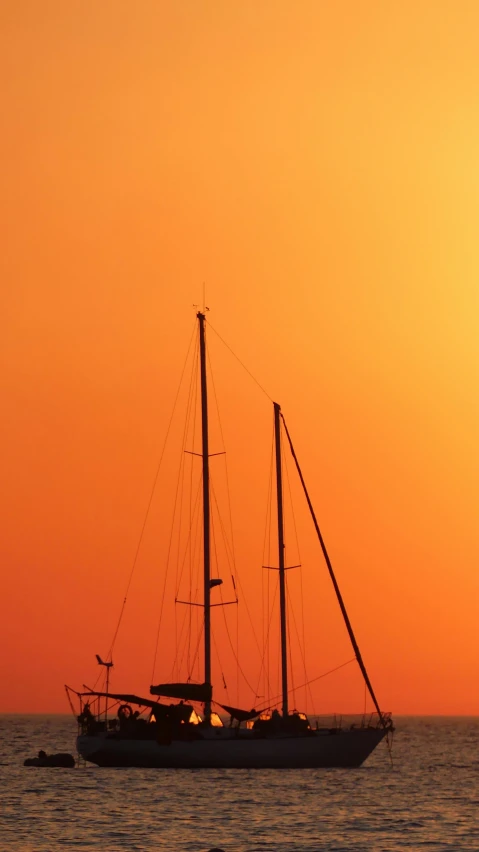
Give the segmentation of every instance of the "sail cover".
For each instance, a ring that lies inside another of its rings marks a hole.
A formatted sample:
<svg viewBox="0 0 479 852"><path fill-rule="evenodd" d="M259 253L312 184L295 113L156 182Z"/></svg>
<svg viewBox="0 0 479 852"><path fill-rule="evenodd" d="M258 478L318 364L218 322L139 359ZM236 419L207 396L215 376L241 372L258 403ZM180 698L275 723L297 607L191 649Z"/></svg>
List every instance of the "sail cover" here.
<svg viewBox="0 0 479 852"><path fill-rule="evenodd" d="M91 691L83 693L79 693L83 698L90 697L105 697L120 702L151 708L152 714L157 722L163 720L179 724L181 722L185 723L189 722L194 711L191 705L186 704L174 705L168 705L131 694L121 693L121 694Z"/></svg>
<svg viewBox="0 0 479 852"><path fill-rule="evenodd" d="M87 692L79 693L80 697L105 697L115 701L123 702L129 704L135 704L139 706L154 708L158 708L158 702L147 699L131 694L121 693L121 694L101 692L91 690Z"/></svg>
<svg viewBox="0 0 479 852"><path fill-rule="evenodd" d="M181 700L203 702L208 702L212 700L212 688L211 684L179 683L168 683L150 687L150 694L166 697L176 698Z"/></svg>
<svg viewBox="0 0 479 852"><path fill-rule="evenodd" d="M223 709L235 719L240 722L246 721L258 717L262 711L253 709L248 711L220 704Z"/></svg>

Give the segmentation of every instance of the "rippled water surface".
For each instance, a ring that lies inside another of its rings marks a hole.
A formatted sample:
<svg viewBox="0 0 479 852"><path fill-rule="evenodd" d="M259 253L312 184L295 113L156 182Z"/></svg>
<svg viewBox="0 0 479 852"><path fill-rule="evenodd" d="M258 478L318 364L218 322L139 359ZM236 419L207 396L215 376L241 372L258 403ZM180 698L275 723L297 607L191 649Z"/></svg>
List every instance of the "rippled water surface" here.
<svg viewBox="0 0 479 852"><path fill-rule="evenodd" d="M74 752L76 725L72 717L0 716L0 849L27 852L55 852L59 850L101 850L105 852L171 850L198 852L218 846L228 852L296 852L308 850L339 852L374 852L423 849L429 852L479 850L479 718L399 718L393 746L393 769L385 745L381 745L360 770L173 770L101 769L87 765L68 770L25 768L22 761L40 750Z"/></svg>

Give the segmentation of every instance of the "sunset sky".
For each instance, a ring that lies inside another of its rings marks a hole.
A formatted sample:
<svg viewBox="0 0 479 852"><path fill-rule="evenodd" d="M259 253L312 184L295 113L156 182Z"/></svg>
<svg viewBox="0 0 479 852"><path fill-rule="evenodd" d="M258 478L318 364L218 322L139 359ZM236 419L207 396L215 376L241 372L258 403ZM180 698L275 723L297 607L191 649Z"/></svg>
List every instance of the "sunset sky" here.
<svg viewBox="0 0 479 852"><path fill-rule="evenodd" d="M98 674L94 653L107 654L117 623L183 366L206 282L207 319L265 389L282 406L380 705L396 714L479 714L478 670L479 344L479 63L478 56L479 6L475 0L49 0L3 0L0 27L2 74L1 147L1 472L0 712L69 712L62 684L93 684ZM244 599L261 638L264 538L272 429L272 404L208 327L208 342L226 450L237 566L243 592L237 609L241 665L253 682L260 671ZM185 400L181 393L114 655L113 687L147 695L151 680ZM300 553L290 535L288 557L303 566L288 580L298 613L302 583L309 678L313 678L352 658L299 491L292 485ZM313 688L315 712L362 710L365 693L350 665ZM172 588L155 677L169 678L174 631ZM215 678L230 677L229 698L252 707L253 694L214 657ZM224 450L214 421L211 452ZM220 646L227 644L215 610Z"/></svg>

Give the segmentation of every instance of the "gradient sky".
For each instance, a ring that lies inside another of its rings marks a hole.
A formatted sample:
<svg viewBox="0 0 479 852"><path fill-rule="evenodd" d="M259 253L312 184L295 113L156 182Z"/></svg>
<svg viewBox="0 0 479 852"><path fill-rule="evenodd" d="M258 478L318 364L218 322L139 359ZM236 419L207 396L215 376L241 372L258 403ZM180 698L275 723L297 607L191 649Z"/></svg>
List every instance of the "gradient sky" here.
<svg viewBox="0 0 479 852"><path fill-rule="evenodd" d="M3 0L1 15L2 108L1 115L2 210L1 469L0 711L68 711L62 685L92 683L97 675L93 654L108 650L127 584L149 495L204 281L212 324L284 410L348 607L382 707L397 713L479 713L477 662L479 435L478 373L479 69L477 53L479 6L466 0L314 0L208 0L43 0ZM228 456L238 569L259 616L263 533L271 435L271 405L210 332L211 354ZM147 693L150 682L166 527L176 458L166 469L135 574L115 658L114 687ZM325 578L318 578L319 553L300 513L302 578L307 589L308 672L312 678L351 657ZM315 691L316 710L361 709L364 692L348 669ZM240 622L243 667L256 653L246 623ZM251 694L241 686L239 700L251 705Z"/></svg>

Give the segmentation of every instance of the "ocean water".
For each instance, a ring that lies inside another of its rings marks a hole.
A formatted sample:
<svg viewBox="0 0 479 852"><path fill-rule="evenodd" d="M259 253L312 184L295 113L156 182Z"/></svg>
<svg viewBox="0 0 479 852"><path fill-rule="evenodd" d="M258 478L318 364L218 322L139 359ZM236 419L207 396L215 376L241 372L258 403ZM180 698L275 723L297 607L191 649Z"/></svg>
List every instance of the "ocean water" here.
<svg viewBox="0 0 479 852"><path fill-rule="evenodd" d="M423 850L430 852L479 850L479 718L399 718L393 744L393 767L386 746L382 743L360 770L174 770L100 769L90 765L67 769L24 768L23 759L35 756L39 749L74 752L76 724L72 716L0 716L0 852L56 852L60 850L115 852L154 852L160 850L203 852L217 846L227 852L384 852Z"/></svg>

